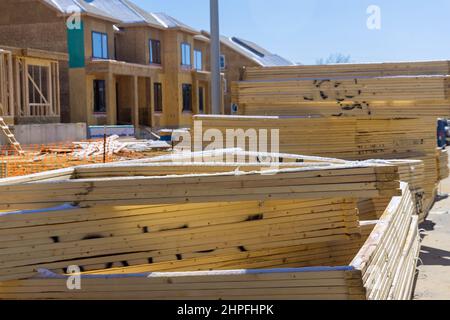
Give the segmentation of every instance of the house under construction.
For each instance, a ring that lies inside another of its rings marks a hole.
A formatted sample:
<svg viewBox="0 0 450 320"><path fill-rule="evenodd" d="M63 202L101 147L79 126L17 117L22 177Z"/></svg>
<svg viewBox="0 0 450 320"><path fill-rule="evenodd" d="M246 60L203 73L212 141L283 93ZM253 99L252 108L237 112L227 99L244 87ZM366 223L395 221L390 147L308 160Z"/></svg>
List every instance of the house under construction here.
<svg viewBox="0 0 450 320"><path fill-rule="evenodd" d="M23 1L5 0L0 3L0 47L9 46L20 48L9 54L3 54L3 78L12 80L13 86L2 78L2 96L3 115L8 118L37 123L59 121L60 117L62 122L83 122L89 125L105 125L130 124L155 128L169 128L190 127L193 114L210 114L210 78L209 35L205 32L201 32L163 13L149 13L127 0L97 0L90 2L52 0L29 0ZM231 82L239 80L243 67L292 65L292 63L259 47L255 44L241 39L223 37L221 62L223 91L222 112L229 113L231 104ZM27 57L30 53L35 56L37 51L43 56L39 62ZM15 88L21 91L10 94ZM41 87L42 82L46 83L45 88ZM44 54L41 50L52 52ZM27 12L26 16L19 12Z"/></svg>

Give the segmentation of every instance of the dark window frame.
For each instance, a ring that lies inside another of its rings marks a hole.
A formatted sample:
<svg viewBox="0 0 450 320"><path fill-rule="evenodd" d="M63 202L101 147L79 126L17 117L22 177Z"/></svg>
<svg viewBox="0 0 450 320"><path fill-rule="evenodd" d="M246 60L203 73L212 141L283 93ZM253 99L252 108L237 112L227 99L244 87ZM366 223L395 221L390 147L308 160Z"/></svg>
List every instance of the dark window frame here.
<svg viewBox="0 0 450 320"><path fill-rule="evenodd" d="M109 43L108 34L106 33L96 31L92 31L91 33L92 53L92 58L97 59L102 59L106 60L109 59ZM101 43L101 56L97 56L96 57L94 47L95 49L94 42L94 35L100 35ZM106 47L105 49L104 47L104 40L106 37ZM105 51L106 48L106 56L104 55Z"/></svg>
<svg viewBox="0 0 450 320"><path fill-rule="evenodd" d="M182 108L182 112L188 112L192 113L193 111L193 106L192 99L193 101L192 88L193 88L192 84L182 84Z"/></svg>
<svg viewBox="0 0 450 320"><path fill-rule="evenodd" d="M155 82L153 86L154 94L154 109L155 113L162 113L163 111L163 106L162 87L162 83L156 82Z"/></svg>
<svg viewBox="0 0 450 320"><path fill-rule="evenodd" d="M153 39L149 39L149 63L151 64L155 64L160 65L162 64L161 45L161 41L159 40ZM155 51L156 48L156 53L155 55ZM156 47L153 46L155 45Z"/></svg>
<svg viewBox="0 0 450 320"><path fill-rule="evenodd" d="M198 108L199 114L205 114L205 88L201 86L198 89L198 95L199 103Z"/></svg>
<svg viewBox="0 0 450 320"><path fill-rule="evenodd" d="M94 104L93 108L94 114L102 114L102 115L107 113L106 96L106 81L101 79L95 79L93 82L93 87L94 95L93 104ZM101 87L103 90L103 96L100 95L100 91ZM103 84L100 86L99 88L99 84ZM103 103L103 108L102 106Z"/></svg>

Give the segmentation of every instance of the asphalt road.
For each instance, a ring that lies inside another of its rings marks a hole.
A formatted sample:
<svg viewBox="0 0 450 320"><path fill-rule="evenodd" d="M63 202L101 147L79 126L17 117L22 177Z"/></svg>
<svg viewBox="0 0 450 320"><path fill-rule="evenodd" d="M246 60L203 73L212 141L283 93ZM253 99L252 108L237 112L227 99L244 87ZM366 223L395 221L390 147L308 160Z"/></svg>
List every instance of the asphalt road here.
<svg viewBox="0 0 450 320"><path fill-rule="evenodd" d="M415 300L450 300L450 196L450 178L441 183L440 192L440 196L432 210L426 222L421 225L424 235L421 254L419 264L419 272L415 295Z"/></svg>

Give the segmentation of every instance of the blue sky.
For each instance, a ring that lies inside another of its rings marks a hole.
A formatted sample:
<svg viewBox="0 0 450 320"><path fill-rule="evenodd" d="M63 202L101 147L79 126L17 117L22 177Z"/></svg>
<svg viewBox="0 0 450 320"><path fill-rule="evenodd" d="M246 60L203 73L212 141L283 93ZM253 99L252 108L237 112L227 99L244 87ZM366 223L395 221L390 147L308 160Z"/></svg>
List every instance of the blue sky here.
<svg viewBox="0 0 450 320"><path fill-rule="evenodd" d="M314 64L320 58L325 58L334 53L350 54L352 62L366 62L450 59L450 1L445 0L308 0L219 0L221 9L221 34L241 37L255 42L271 51L279 54L295 62L306 64ZM137 4L152 12L165 12L196 28L209 30L209 0L132 0ZM370 5L377 5L381 10L381 30L369 30L366 23L369 17L366 11Z"/></svg>

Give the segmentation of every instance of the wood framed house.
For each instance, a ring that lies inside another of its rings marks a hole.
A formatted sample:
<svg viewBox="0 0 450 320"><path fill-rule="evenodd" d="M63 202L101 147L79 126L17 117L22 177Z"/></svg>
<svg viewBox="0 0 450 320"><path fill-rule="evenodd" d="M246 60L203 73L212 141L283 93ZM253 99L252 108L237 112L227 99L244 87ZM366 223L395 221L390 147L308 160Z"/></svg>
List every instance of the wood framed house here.
<svg viewBox="0 0 450 320"><path fill-rule="evenodd" d="M128 0L95 0L90 2L70 0L1 0L0 5L0 45L46 50L66 54L69 59L59 61L61 121L66 122L84 122L90 125L115 125L130 124L155 128L171 128L190 127L194 114L210 113L210 84L209 37L164 13L150 13L140 8ZM249 50L235 47L236 43L228 44L223 38L221 43L224 54L223 82L224 92L222 110L230 110L230 86L232 81L238 81L241 67L260 65L258 61L249 56Z"/></svg>

